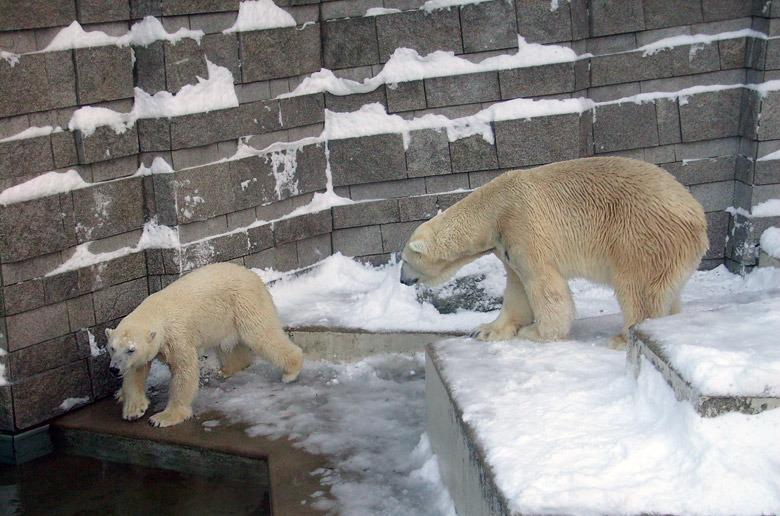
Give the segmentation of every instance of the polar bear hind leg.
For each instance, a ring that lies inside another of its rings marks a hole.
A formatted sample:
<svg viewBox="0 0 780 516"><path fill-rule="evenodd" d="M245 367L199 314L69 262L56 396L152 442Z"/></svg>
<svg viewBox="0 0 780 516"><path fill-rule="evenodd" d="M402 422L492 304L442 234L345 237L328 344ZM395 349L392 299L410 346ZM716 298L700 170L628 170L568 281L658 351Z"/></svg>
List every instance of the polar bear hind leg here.
<svg viewBox="0 0 780 516"><path fill-rule="evenodd" d="M269 324L267 329L263 325L254 321L242 321L238 324L240 341L248 348L274 365L282 368L283 372L282 381L286 383L294 381L298 376L302 367L303 359L302 350L289 339L278 323Z"/></svg>
<svg viewBox="0 0 780 516"><path fill-rule="evenodd" d="M222 377L230 377L235 373L248 367L252 362L254 357L252 351L245 345L238 343L232 347L229 351L224 350L221 348L217 348L217 353L220 360L221 366L218 374Z"/></svg>

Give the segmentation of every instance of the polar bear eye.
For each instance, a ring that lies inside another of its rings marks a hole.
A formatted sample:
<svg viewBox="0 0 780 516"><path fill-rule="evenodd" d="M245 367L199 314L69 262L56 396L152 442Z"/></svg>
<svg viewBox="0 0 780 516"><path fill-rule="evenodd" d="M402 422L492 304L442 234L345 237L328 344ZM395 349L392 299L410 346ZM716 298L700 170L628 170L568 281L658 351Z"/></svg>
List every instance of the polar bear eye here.
<svg viewBox="0 0 780 516"><path fill-rule="evenodd" d="M127 351L128 354L131 354L135 352L135 348L128 348Z"/></svg>

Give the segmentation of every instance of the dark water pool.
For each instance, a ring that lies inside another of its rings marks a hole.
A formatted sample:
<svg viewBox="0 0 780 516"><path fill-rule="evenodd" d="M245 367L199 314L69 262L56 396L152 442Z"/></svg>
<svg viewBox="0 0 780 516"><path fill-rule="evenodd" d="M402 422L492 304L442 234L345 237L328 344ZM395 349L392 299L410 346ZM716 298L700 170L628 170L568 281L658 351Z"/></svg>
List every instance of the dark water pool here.
<svg viewBox="0 0 780 516"><path fill-rule="evenodd" d="M45 457L19 465L0 465L0 516L110 516L114 515L175 516L223 515L262 516L271 515L270 493L267 486L224 476L217 477L97 459L84 456L56 452Z"/></svg>

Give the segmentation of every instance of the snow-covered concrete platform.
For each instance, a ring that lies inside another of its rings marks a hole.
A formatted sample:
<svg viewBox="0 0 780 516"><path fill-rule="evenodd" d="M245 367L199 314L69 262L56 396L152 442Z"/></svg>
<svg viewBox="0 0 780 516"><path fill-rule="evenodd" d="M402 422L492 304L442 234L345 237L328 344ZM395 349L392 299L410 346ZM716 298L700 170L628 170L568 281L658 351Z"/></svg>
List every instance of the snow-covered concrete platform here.
<svg viewBox="0 0 780 516"><path fill-rule="evenodd" d="M780 442L776 439L780 410L766 410L758 414L731 413L717 418L702 417L687 401L679 401L657 369L644 365L635 377L623 351L608 350L604 345L609 332L619 327L619 317L611 316L575 321L571 341L542 344L525 341L482 342L467 338L451 338L426 347L426 428L442 477L459 515L603 515L607 514L732 515L780 514L780 466ZM747 302L709 314L724 324L731 309L743 315L735 341L749 347L751 323L757 337L765 332L766 342L777 335L765 319L746 321L763 313L768 318L780 315L775 302L764 298L757 307ZM717 335L716 324L709 320L701 334ZM738 360L729 354L730 363Z"/></svg>
<svg viewBox="0 0 780 516"><path fill-rule="evenodd" d="M661 373L679 400L688 400L701 416L712 417L733 411L754 414L780 406L780 292L764 300L707 311L687 312L638 324L631 330L628 358L637 376L644 365L651 364Z"/></svg>

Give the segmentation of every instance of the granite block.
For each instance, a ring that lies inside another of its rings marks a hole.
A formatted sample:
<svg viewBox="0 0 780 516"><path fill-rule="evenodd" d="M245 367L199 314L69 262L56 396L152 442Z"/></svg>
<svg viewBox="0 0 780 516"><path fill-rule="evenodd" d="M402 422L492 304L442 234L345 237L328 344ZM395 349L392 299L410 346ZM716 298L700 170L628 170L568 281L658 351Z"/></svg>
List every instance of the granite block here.
<svg viewBox="0 0 780 516"><path fill-rule="evenodd" d="M6 31L61 26L69 25L76 17L76 4L71 0L26 0L22 6L15 0L0 0L0 11L3 15L0 19L0 31Z"/></svg>
<svg viewBox="0 0 780 516"><path fill-rule="evenodd" d="M78 156L75 138L75 133L68 131L64 131L59 133L54 133L50 136L51 140L52 152L54 160L54 164L53 168L63 168L72 166L78 164Z"/></svg>
<svg viewBox="0 0 780 516"><path fill-rule="evenodd" d="M63 223L63 213L64 209L56 195L33 200L4 206L0 206L0 260L5 263L18 261L61 250L71 245L75 245L75 241L70 234L66 232ZM5 281L9 281L4 270Z"/></svg>
<svg viewBox="0 0 780 516"><path fill-rule="evenodd" d="M376 17L376 22L380 61L385 62L389 60L391 54L398 48L411 48L415 50L421 55L426 55L438 50L455 52L457 54L463 53L459 13L458 9L435 10L430 13L421 10L409 11Z"/></svg>
<svg viewBox="0 0 780 516"><path fill-rule="evenodd" d="M424 81L418 80L386 85L385 89L385 93L387 101L387 109L388 113L393 113L406 111L426 109L426 103Z"/></svg>
<svg viewBox="0 0 780 516"><path fill-rule="evenodd" d="M335 230L332 234L332 240L333 252L339 252L346 256L363 256L383 253L382 238L381 231L378 225L364 226Z"/></svg>
<svg viewBox="0 0 780 516"><path fill-rule="evenodd" d="M132 52L128 47L108 46L101 47L74 49L74 60L77 79L77 89L78 103L81 105L133 97L134 93Z"/></svg>
<svg viewBox="0 0 780 516"><path fill-rule="evenodd" d="M174 150L211 144L217 142L235 139L242 135L243 125L240 120L236 122L242 112L240 108L236 107L170 118L170 128L171 148Z"/></svg>
<svg viewBox="0 0 780 516"><path fill-rule="evenodd" d="M780 111L780 92L776 91L769 91L762 98L760 124L758 130L758 139L762 141L780 139Z"/></svg>
<svg viewBox="0 0 780 516"><path fill-rule="evenodd" d="M146 278L140 278L126 283L112 286L94 293L93 298L95 313L95 319L98 324L123 317L127 315L139 305L148 295L148 284Z"/></svg>
<svg viewBox="0 0 780 516"><path fill-rule="evenodd" d="M322 67L321 56L320 23L315 23L299 30L295 27L245 32L239 33L240 58L243 65L242 70L242 83L288 77L319 71Z"/></svg>
<svg viewBox="0 0 780 516"><path fill-rule="evenodd" d="M464 138L462 138L450 143L450 150L452 170L454 173L469 172L479 170L488 170L498 168L498 159L495 145L488 142L478 134Z"/></svg>
<svg viewBox="0 0 780 516"><path fill-rule="evenodd" d="M703 22L742 18L751 16L753 4L752 0L702 0Z"/></svg>
<svg viewBox="0 0 780 516"><path fill-rule="evenodd" d="M80 164L89 164L132 155L139 153L139 142L137 128L135 127L120 133L107 126L102 126L97 128L93 134L86 136L80 131L76 131L75 136L76 148Z"/></svg>
<svg viewBox="0 0 780 516"><path fill-rule="evenodd" d="M41 280L31 280L3 287L2 292L2 297L4 301L5 311L5 315L9 316L36 309L44 306L45 302L43 283Z"/></svg>
<svg viewBox="0 0 780 516"><path fill-rule="evenodd" d="M697 94L680 100L679 105L682 140L685 142L723 138L739 135L740 108L742 104L742 92L740 88L733 89Z"/></svg>
<svg viewBox="0 0 780 516"><path fill-rule="evenodd" d="M532 97L571 92L575 90L575 62L519 68L499 71L499 77L501 96L502 100L524 97Z"/></svg>
<svg viewBox="0 0 780 516"><path fill-rule="evenodd" d="M331 70L375 64L379 63L379 56L375 17L363 17L328 21L323 24L322 44L323 66Z"/></svg>
<svg viewBox="0 0 780 516"><path fill-rule="evenodd" d="M425 87L427 104L429 108L497 101L501 99L497 72L482 72L477 73L430 78L425 80Z"/></svg>
<svg viewBox="0 0 780 516"><path fill-rule="evenodd" d="M331 233L321 235L298 241L297 243L298 263L299 267L307 267L315 264L319 262L332 254Z"/></svg>
<svg viewBox="0 0 780 516"><path fill-rule="evenodd" d="M185 170L177 173L175 181L175 189L177 213L177 219L179 223L186 223L206 219L233 211L233 197L232 176L229 162L224 162Z"/></svg>
<svg viewBox="0 0 780 516"><path fill-rule="evenodd" d="M370 201L333 207L333 229L339 229L376 224L395 222L400 222L398 201L394 199L385 199L387 200Z"/></svg>
<svg viewBox="0 0 780 516"><path fill-rule="evenodd" d="M162 12L163 16L171 16L201 13L209 13L229 11L238 11L240 0L179 0L175 1L162 1Z"/></svg>
<svg viewBox="0 0 780 516"><path fill-rule="evenodd" d="M299 127L324 122L324 94L312 94L279 99L279 106L280 112L279 119L283 128Z"/></svg>
<svg viewBox="0 0 780 516"><path fill-rule="evenodd" d="M75 335L71 333L64 336L30 346L9 354L9 367L12 378L17 382L34 375L78 360L83 357L78 348Z"/></svg>
<svg viewBox="0 0 780 516"><path fill-rule="evenodd" d="M500 168L511 168L537 165L586 156L586 141L583 135L583 117L579 114L563 114L529 119L498 122L494 123L497 153Z"/></svg>
<svg viewBox="0 0 780 516"><path fill-rule="evenodd" d="M416 228L421 224L418 220L411 222L403 222L381 225L382 244L384 252L389 253L396 252L400 253L403 249L408 239Z"/></svg>
<svg viewBox="0 0 780 516"><path fill-rule="evenodd" d="M341 186L406 178L406 168L404 156L403 137L399 134L384 134L372 136L329 141L330 158L334 186Z"/></svg>
<svg viewBox="0 0 780 516"><path fill-rule="evenodd" d="M567 42L572 40L572 25L571 4L567 2L559 2L557 9L552 9L549 0L515 0L518 33L522 35L530 43L546 43Z"/></svg>
<svg viewBox="0 0 780 516"><path fill-rule="evenodd" d="M680 0L673 3L663 0L643 0L644 17L646 30L702 23L703 19L701 0Z"/></svg>
<svg viewBox="0 0 780 516"><path fill-rule="evenodd" d="M55 167L50 136L42 136L38 137L19 139L4 142L0 141L0 179L6 179L33 173L53 170Z"/></svg>
<svg viewBox="0 0 780 516"><path fill-rule="evenodd" d="M142 182L140 178L133 178L99 184L86 188L78 189L73 191L74 211L78 241L81 243L123 233L141 228L144 223Z"/></svg>
<svg viewBox="0 0 780 516"><path fill-rule="evenodd" d="M384 86L381 86L376 89L367 93L354 93L346 95L335 95L328 93L325 94L325 105L329 111L338 112L352 112L357 111L365 105L377 103L383 105L387 110L387 103Z"/></svg>
<svg viewBox="0 0 780 516"><path fill-rule="evenodd" d="M643 0L594 0L589 3L590 25L590 36L600 36L645 30L643 6Z"/></svg>
<svg viewBox="0 0 780 516"><path fill-rule="evenodd" d="M70 331L68 321L67 307L65 303L53 304L19 314L6 317L6 325L8 348L11 352L28 347L41 342L65 335Z"/></svg>
<svg viewBox="0 0 780 516"><path fill-rule="evenodd" d="M332 218L330 210L325 210L317 212L284 219L277 221L274 225L273 231L276 245L284 244L328 233L332 230Z"/></svg>
<svg viewBox="0 0 780 516"><path fill-rule="evenodd" d="M135 74L136 86L140 88L151 95L160 91L166 90L165 58L167 42L158 41L145 46L134 46L133 50L135 57Z"/></svg>
<svg viewBox="0 0 780 516"><path fill-rule="evenodd" d="M460 13L463 41L463 49L465 53L479 52L517 47L517 41L518 27L513 3L504 1L493 1L461 6Z"/></svg>
<svg viewBox="0 0 780 516"><path fill-rule="evenodd" d="M638 104L627 102L623 103L606 105L597 107L594 114L593 133L595 152L600 153L656 146L659 144L655 105L651 103Z"/></svg>
<svg viewBox="0 0 780 516"><path fill-rule="evenodd" d="M78 21L82 24L102 23L116 21L125 21L129 19L130 13L130 3L126 0L79 0L76 2L78 17Z"/></svg>
<svg viewBox="0 0 780 516"><path fill-rule="evenodd" d="M79 360L28 378L12 386L14 404L15 426L19 429L26 429L63 414L62 402L67 399L83 399L92 400L91 384L86 360Z"/></svg>
<svg viewBox="0 0 780 516"><path fill-rule="evenodd" d="M429 129L410 132L409 146L406 152L406 160L409 177L421 177L447 174L451 173L448 136L446 131Z"/></svg>
<svg viewBox="0 0 780 516"><path fill-rule="evenodd" d="M736 167L736 158L732 156L721 157L670 163L663 165L663 168L672 174L679 181L685 185L725 181L733 180Z"/></svg>

